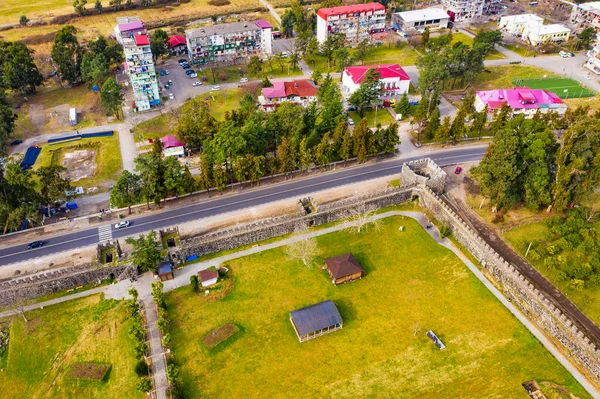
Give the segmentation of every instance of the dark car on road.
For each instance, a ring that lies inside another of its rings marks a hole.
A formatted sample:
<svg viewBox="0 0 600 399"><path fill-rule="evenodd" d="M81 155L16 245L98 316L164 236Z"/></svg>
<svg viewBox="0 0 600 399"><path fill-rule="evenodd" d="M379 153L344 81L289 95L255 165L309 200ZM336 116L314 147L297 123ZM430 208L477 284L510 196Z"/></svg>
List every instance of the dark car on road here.
<svg viewBox="0 0 600 399"><path fill-rule="evenodd" d="M37 241L35 241L29 244L28 245L28 249L32 249L36 248L41 247L44 245L44 242L39 240Z"/></svg>
<svg viewBox="0 0 600 399"><path fill-rule="evenodd" d="M10 146L15 146L20 144L24 141L17 139L19 140L13 140L11 143L10 141Z"/></svg>

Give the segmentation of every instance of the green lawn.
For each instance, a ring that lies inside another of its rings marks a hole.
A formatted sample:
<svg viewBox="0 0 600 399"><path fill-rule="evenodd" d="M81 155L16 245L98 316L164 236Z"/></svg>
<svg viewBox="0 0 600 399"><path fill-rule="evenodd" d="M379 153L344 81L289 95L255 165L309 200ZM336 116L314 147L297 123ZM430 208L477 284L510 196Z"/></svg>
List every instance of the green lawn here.
<svg viewBox="0 0 600 399"><path fill-rule="evenodd" d="M522 44L517 44L511 43L509 44L502 44L502 46L509 50L514 52L524 57L532 57L537 54L535 51Z"/></svg>
<svg viewBox="0 0 600 399"><path fill-rule="evenodd" d="M384 126L394 123L394 120L388 111L383 108L381 108L376 111L374 110L369 110L365 111L363 117L367 119L367 127L376 127L377 124ZM349 114L353 121L354 121L355 125L359 123L362 118L359 116L358 112L354 111L350 111Z"/></svg>
<svg viewBox="0 0 600 399"><path fill-rule="evenodd" d="M136 142L147 141L149 139L155 139L172 133L176 126L178 118L176 113L172 112L165 112L160 115L137 124L132 130Z"/></svg>
<svg viewBox="0 0 600 399"><path fill-rule="evenodd" d="M211 92L212 93L207 93L206 98L210 95L213 97L208 100L210 110L210 114L217 120L224 120L224 115L226 111L230 111L239 107L239 101L244 94L242 89L237 88L233 89L229 89Z"/></svg>
<svg viewBox="0 0 600 399"><path fill-rule="evenodd" d="M556 77L560 78L560 76L541 68L525 65L504 65L500 66L486 67L484 72L480 73L472 84L475 90L486 90L503 88L508 89L512 88L514 79L518 78L522 79L529 78Z"/></svg>
<svg viewBox="0 0 600 399"><path fill-rule="evenodd" d="M136 388L137 377L134 371L135 359L133 352L133 342L128 333L130 322L123 302L101 300L97 295L25 313L30 322L25 323L22 317L13 317L10 333L10 342L7 360L7 366L0 374L0 398L56 398L67 399L94 398L118 399L127 398L131 399L144 397ZM68 374L74 363L107 363L112 366L106 381L79 380L71 378Z"/></svg>
<svg viewBox="0 0 600 399"><path fill-rule="evenodd" d="M119 145L119 137L117 131L110 137L100 137L88 138L77 141L53 145L47 144L42 145L42 149L34 167L36 169L43 166L48 166L52 164L61 164L65 154L72 151L80 149L96 149L96 169L93 177L85 178L72 183L75 186L81 186L85 189L92 187L106 188L117 180L120 174L122 167L121 153Z"/></svg>
<svg viewBox="0 0 600 399"><path fill-rule="evenodd" d="M419 55L412 47L407 45L401 49L394 47L390 47L387 45L379 45L374 48L366 58L363 65L386 64L390 64L397 63L402 66L408 66L415 65L417 59ZM314 63L310 62L308 63L311 69L318 69L324 73L331 72L339 72L339 66L335 65L335 60L331 62L329 69L327 65L327 60L324 56L318 55ZM360 65L362 64L360 60L355 60L352 65ZM355 50L350 48L351 55L354 54Z"/></svg>
<svg viewBox="0 0 600 399"><path fill-rule="evenodd" d="M427 233L412 219L394 217L383 220L380 232L370 230L356 235L345 231L317 237L320 253L315 266L308 267L287 257L284 249L276 249L228 262L234 283L231 291L220 290L208 296L192 293L189 286L167 294L174 357L179 365L185 398L262 398L271 397L302 398L364 397L449 398L470 397L529 398L521 383L533 379L553 382L564 386L579 397L589 397L570 375L541 345L489 292L450 251L434 243ZM289 320L289 312L327 299L334 300L344 320L343 330L300 344ZM366 278L339 287L333 286L322 267L324 257L334 256L352 251L367 272ZM204 335L231 321L241 330L233 338L208 352L203 343ZM432 329L448 347L443 351L438 351L424 333Z"/></svg>

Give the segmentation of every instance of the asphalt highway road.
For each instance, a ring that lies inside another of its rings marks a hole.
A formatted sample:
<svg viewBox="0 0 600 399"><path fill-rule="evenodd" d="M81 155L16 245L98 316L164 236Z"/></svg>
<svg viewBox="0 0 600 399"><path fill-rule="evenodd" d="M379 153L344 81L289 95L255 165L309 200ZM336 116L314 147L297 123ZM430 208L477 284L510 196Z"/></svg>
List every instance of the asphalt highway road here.
<svg viewBox="0 0 600 399"><path fill-rule="evenodd" d="M289 182L240 192L240 193L204 201L183 207L161 212L153 213L135 218L128 218L131 224L128 228L117 230L108 224L42 239L44 243L43 247L29 250L25 244L0 249L0 266L32 259L43 256L72 250L81 247L95 245L101 241L100 234L104 238L111 235L113 239L122 238L140 233L164 228L187 222L290 198L300 198L308 194L350 184L391 175L399 173L403 162L428 156L440 165L447 165L479 160L483 157L485 147L478 146L453 149L409 158L399 156L386 161L374 163L333 172L329 172L302 179L290 180Z"/></svg>

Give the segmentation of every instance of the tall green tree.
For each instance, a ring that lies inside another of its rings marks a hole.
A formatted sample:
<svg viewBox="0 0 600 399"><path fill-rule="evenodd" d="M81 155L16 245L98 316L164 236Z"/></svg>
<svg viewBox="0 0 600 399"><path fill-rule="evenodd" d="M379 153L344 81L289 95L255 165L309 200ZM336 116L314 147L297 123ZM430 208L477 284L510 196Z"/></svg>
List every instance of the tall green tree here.
<svg viewBox="0 0 600 399"><path fill-rule="evenodd" d="M365 74L359 88L349 97L349 102L356 107L361 117L363 117L365 109L372 107L378 103L382 90L380 86L380 76L376 69L369 69Z"/></svg>
<svg viewBox="0 0 600 399"><path fill-rule="evenodd" d="M343 106L343 99L338 86L333 80L329 73L324 79L318 90L317 95L318 100L321 107L320 117L316 128L321 135L327 132L333 132L338 122L338 119L342 117L344 109Z"/></svg>
<svg viewBox="0 0 600 399"><path fill-rule="evenodd" d="M212 150L209 139L205 141L207 142L203 146L203 150L200 159L200 177L199 182L200 188L205 190L208 192L214 185L213 171L214 169L214 158L212 154Z"/></svg>
<svg viewBox="0 0 600 399"><path fill-rule="evenodd" d="M257 56L252 56L249 61L247 65L248 73L252 76L259 76L262 74L263 70L263 62L261 58Z"/></svg>
<svg viewBox="0 0 600 399"><path fill-rule="evenodd" d="M410 104L407 93L405 92L400 99L397 104L395 108L395 112L398 114L402 115L402 118L411 114L411 109Z"/></svg>
<svg viewBox="0 0 600 399"><path fill-rule="evenodd" d="M367 126L366 118L363 118L356 126L354 129L353 134L354 153L357 158L359 163L362 163L366 161L368 156L369 138L369 130Z"/></svg>
<svg viewBox="0 0 600 399"><path fill-rule="evenodd" d="M182 195L185 191L184 182L184 178L183 169L181 164L177 158L172 156L168 156L163 160L164 174L164 179L165 189L167 194L174 194L177 199L181 193Z"/></svg>
<svg viewBox="0 0 600 399"><path fill-rule="evenodd" d="M534 210L550 205L552 202L553 174L557 146L553 132L549 128L542 131L529 133L524 135L521 142L522 150L521 149L522 169L523 201L528 208Z"/></svg>
<svg viewBox="0 0 600 399"><path fill-rule="evenodd" d="M81 16L84 15L85 11L85 5L87 4L87 0L73 0L73 6L76 13Z"/></svg>
<svg viewBox="0 0 600 399"><path fill-rule="evenodd" d="M177 136L185 143L188 148L199 148L206 139L210 138L216 133L217 127L217 122L210 114L209 105L199 97L187 102L181 107L177 130Z"/></svg>
<svg viewBox="0 0 600 399"><path fill-rule="evenodd" d="M296 169L296 161L297 155L293 139L288 140L285 136L281 138L281 142L277 148L277 155L281 163L280 166L280 173L285 173L286 175Z"/></svg>
<svg viewBox="0 0 600 399"><path fill-rule="evenodd" d="M110 192L110 202L113 207L119 207L128 206L128 213L131 214L131 205L136 204L142 200L142 183L139 175L132 173L125 169Z"/></svg>
<svg viewBox="0 0 600 399"><path fill-rule="evenodd" d="M169 52L167 48L166 43L169 38L168 34L162 29L158 29L152 33L150 43L153 59L157 60L160 56L165 55Z"/></svg>
<svg viewBox="0 0 600 399"><path fill-rule="evenodd" d="M328 35L326 39L320 46L319 50L321 55L323 55L327 60L328 70L331 66L331 61L333 60L335 51L338 49L343 47L345 38L342 34L335 33L337 34Z"/></svg>
<svg viewBox="0 0 600 399"><path fill-rule="evenodd" d="M151 271L156 272L158 264L163 258L161 254L155 232L151 230L149 233L140 235L137 239L129 236L126 240L127 243L133 246L134 250L132 252L132 261L141 271Z"/></svg>
<svg viewBox="0 0 600 399"><path fill-rule="evenodd" d="M424 131L424 136L425 134L426 139L430 140L434 138L436 133L441 127L441 118L440 111L439 107L435 107L428 120L427 125Z"/></svg>
<svg viewBox="0 0 600 399"><path fill-rule="evenodd" d="M47 206L48 212L48 216L50 216L50 208L52 207L52 203L67 197L66 191L71 190L70 180L61 176L66 170L63 166L57 165L51 165L49 166L43 166L37 169L36 173L39 178L40 190L40 194L42 199Z"/></svg>
<svg viewBox="0 0 600 399"><path fill-rule="evenodd" d="M42 84L43 78L36 65L33 60L32 54L35 53L21 42L12 42L6 43L0 41L0 76L4 87L26 94L35 94L37 87Z"/></svg>
<svg viewBox="0 0 600 399"><path fill-rule="evenodd" d="M594 28L592 27L587 27L579 34L578 41L578 45L579 45L584 49L588 49L591 43L596 37L596 32Z"/></svg>
<svg viewBox="0 0 600 399"><path fill-rule="evenodd" d="M342 47L335 50L333 56L335 60L338 67L338 70L341 74L346 66L347 66L351 64L352 60L352 58L348 48L344 47Z"/></svg>
<svg viewBox="0 0 600 399"><path fill-rule="evenodd" d="M438 143L444 144L448 142L450 140L451 136L450 130L451 128L451 119L449 116L445 116L443 120L442 124L438 130L434 133L434 140Z"/></svg>
<svg viewBox="0 0 600 399"><path fill-rule="evenodd" d="M121 104L123 100L123 95L120 90L121 88L119 84L116 81L114 77L111 77L106 80L102 86L101 91L101 100L102 106L107 114L117 116L115 117L119 118L121 109Z"/></svg>
<svg viewBox="0 0 600 399"><path fill-rule="evenodd" d="M487 104L486 107L483 111L479 112L475 112L473 122L470 128L471 132L475 133L479 139L481 137L485 131L486 126L487 122L487 114L488 116L487 108Z"/></svg>
<svg viewBox="0 0 600 399"><path fill-rule="evenodd" d="M72 84L78 83L81 77L81 72L80 68L83 54L83 50L80 45L76 37L77 29L72 25L66 25L59 30L55 36L51 54L53 61L56 63L61 80L65 80Z"/></svg>
<svg viewBox="0 0 600 399"><path fill-rule="evenodd" d="M427 45L430 39L430 32L429 27L426 27L422 35L422 40L423 46L427 47Z"/></svg>
<svg viewBox="0 0 600 399"><path fill-rule="evenodd" d="M361 65L364 65L364 61L369 55L372 52L373 48L372 44L366 39L365 39L358 43L356 47L355 54L354 54L356 58L357 59L361 61Z"/></svg>
<svg viewBox="0 0 600 399"><path fill-rule="evenodd" d="M146 153L135 158L135 170L140 174L142 185L142 192L147 204L148 209L150 209L149 205L150 201L160 204L160 200L165 197L164 166L161 159L154 154L150 153Z"/></svg>
<svg viewBox="0 0 600 399"><path fill-rule="evenodd" d="M93 55L91 54L85 54L82 59L81 68L82 80L91 84L92 85L97 85L101 84L104 78L108 74L107 64L107 60L104 54Z"/></svg>

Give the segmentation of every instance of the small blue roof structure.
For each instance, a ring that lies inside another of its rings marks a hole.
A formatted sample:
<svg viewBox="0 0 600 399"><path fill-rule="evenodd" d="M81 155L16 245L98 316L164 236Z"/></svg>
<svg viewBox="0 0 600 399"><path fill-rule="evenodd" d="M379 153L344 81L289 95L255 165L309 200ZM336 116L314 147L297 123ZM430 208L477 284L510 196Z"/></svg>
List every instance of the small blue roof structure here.
<svg viewBox="0 0 600 399"><path fill-rule="evenodd" d="M302 337L309 334L313 334L330 328L340 328L343 323L342 317L332 300L327 300L322 302L303 308L291 312L290 315L294 326L299 336Z"/></svg>
<svg viewBox="0 0 600 399"><path fill-rule="evenodd" d="M99 86L95 85L92 87L92 90L95 92L99 92L100 90Z"/></svg>
<svg viewBox="0 0 600 399"><path fill-rule="evenodd" d="M158 273L159 275L167 273L172 272L172 264L168 261L162 261L158 266Z"/></svg>

